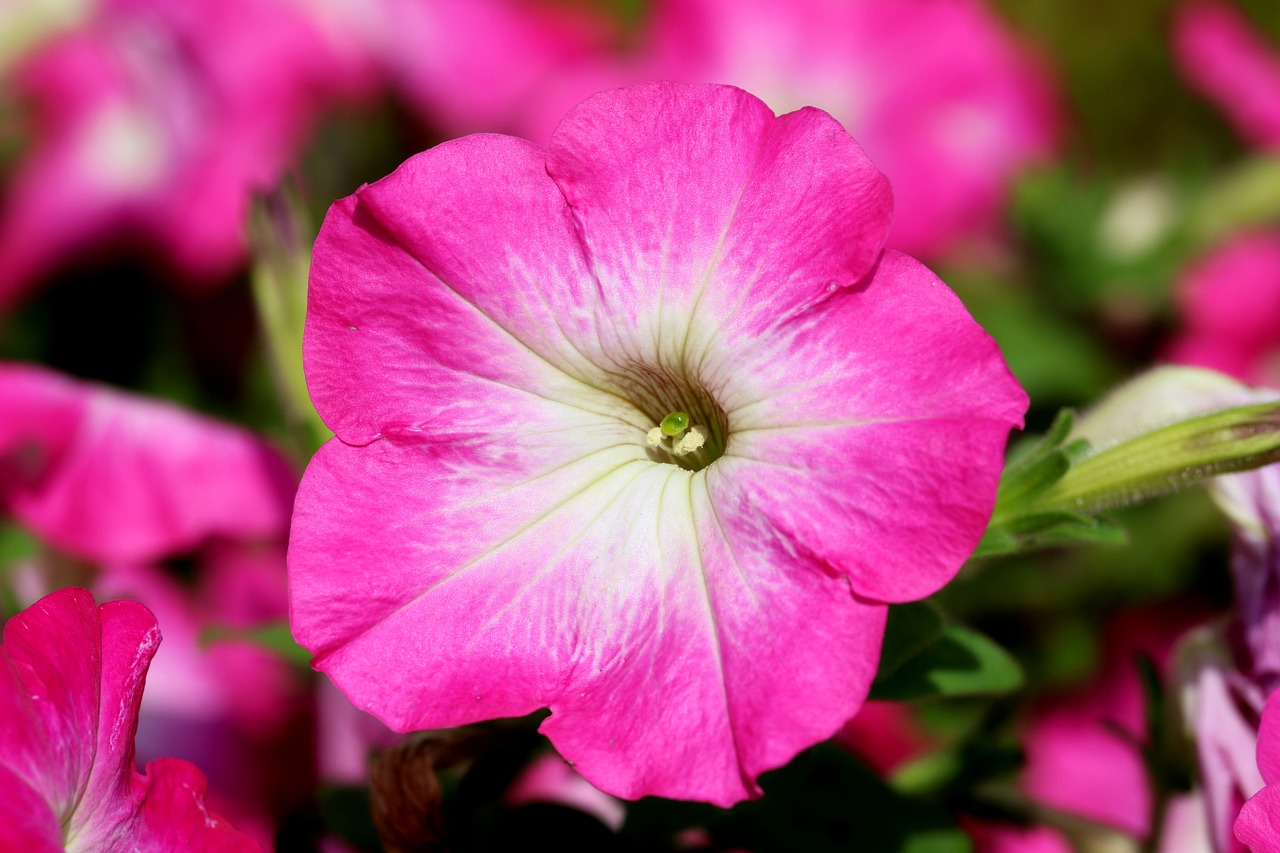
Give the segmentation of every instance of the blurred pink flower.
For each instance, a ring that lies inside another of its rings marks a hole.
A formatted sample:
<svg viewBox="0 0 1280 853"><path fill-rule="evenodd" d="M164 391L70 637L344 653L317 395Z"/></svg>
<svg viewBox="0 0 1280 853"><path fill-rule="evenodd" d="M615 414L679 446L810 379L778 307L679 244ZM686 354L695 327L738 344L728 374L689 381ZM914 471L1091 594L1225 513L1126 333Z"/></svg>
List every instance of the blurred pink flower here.
<svg viewBox="0 0 1280 853"><path fill-rule="evenodd" d="M90 561L144 562L158 560L195 547L211 537L247 540L280 537L286 532L295 480L286 460L262 441L245 430L180 409L175 405L72 379L36 365L0 363L0 505L46 541L68 553Z"/></svg>
<svg viewBox="0 0 1280 853"><path fill-rule="evenodd" d="M659 0L638 73L650 78L735 84L755 93L778 112L810 104L830 112L861 142L870 157L892 182L896 212L888 245L914 255L936 255L962 238L991 235L1003 208L1011 179L1032 161L1047 156L1056 144L1058 120L1055 99L1044 72L982 1L968 0Z"/></svg>
<svg viewBox="0 0 1280 853"><path fill-rule="evenodd" d="M349 15L364 19L368 37L390 83L399 89L428 125L451 134L526 129L532 123L542 126L559 118L563 110L550 117L539 112L541 100L529 98L563 64L601 57L618 36L610 22L585 4L552 0L380 0L376 3L350 2L344 8Z"/></svg>
<svg viewBox="0 0 1280 853"><path fill-rule="evenodd" d="M1209 367L1253 384L1280 386L1280 231L1261 231L1239 235L1190 267L1179 284L1177 295L1183 327L1165 356L1172 362Z"/></svg>
<svg viewBox="0 0 1280 853"><path fill-rule="evenodd" d="M1195 0L1180 5L1174 20L1174 46L1180 72L1192 86L1225 113L1245 141L1258 147L1270 149L1280 148L1280 52L1259 33L1237 9L1217 0Z"/></svg>
<svg viewBox="0 0 1280 853"><path fill-rule="evenodd" d="M867 701L855 716L837 734L834 740L863 760L869 766L881 774L887 774L902 764L922 754L933 744L933 740L917 722L911 706L903 702Z"/></svg>
<svg viewBox="0 0 1280 853"><path fill-rule="evenodd" d="M34 853L127 849L160 853L174 850L247 851L261 848L208 809L204 803L205 781L197 767L173 758L151 761L142 775L135 770L133 742L145 676L161 637L154 617L137 602L117 601L97 606L87 590L70 588L55 592L8 621L4 631L3 664L0 668L0 740L0 847Z"/></svg>
<svg viewBox="0 0 1280 853"><path fill-rule="evenodd" d="M331 208L314 251L305 348L309 386L319 411L337 436L312 459L296 501L289 557L294 634L352 701L399 730L440 727L552 708L542 730L591 783L618 796L664 795L728 804L759 793L755 777L832 734L857 711L875 671L887 602L921 598L948 582L975 545L990 513L1007 434L1028 403L990 340L937 278L909 257L881 250L891 214L887 184L837 122L814 108L777 118L761 101L735 88L656 84L602 93L568 114L547 149L511 137L467 136L426 152ZM657 425L675 411L688 413L689 433L668 440Z"/></svg>
<svg viewBox="0 0 1280 853"><path fill-rule="evenodd" d="M1256 755L1257 766L1265 785L1244 804L1234 825L1235 837L1255 853L1277 853L1280 849L1280 691L1276 691L1266 702L1258 731Z"/></svg>
<svg viewBox="0 0 1280 853"><path fill-rule="evenodd" d="M1120 613L1105 629L1102 646L1103 664L1096 677L1079 691L1049 698L1034 711L1021 737L1026 756L1021 787L1036 802L1061 813L1086 819L1134 839L1146 839L1151 830L1152 794L1147 771L1140 750L1147 737L1142 693L1135 658L1141 653L1163 669L1177 635L1204 617L1198 608L1168 605ZM1047 827L1027 829L982 822L973 831L979 853L1046 853L1073 849L1058 831ZM1204 805L1192 797L1168 811L1161 829L1161 853L1198 853L1209 850L1203 819Z"/></svg>
<svg viewBox="0 0 1280 853"><path fill-rule="evenodd" d="M620 831L625 819L625 807L623 803L593 786L556 754L548 752L534 759L516 779L504 795L504 800L510 807L533 803L551 803L566 806L591 815L615 832Z"/></svg>
<svg viewBox="0 0 1280 853"><path fill-rule="evenodd" d="M310 19L302 4L279 0L102 0L86 25L52 40L15 70L8 84L30 107L31 146L10 178L0 210L0 311L8 307L70 253L131 241L147 242L190 283L219 282L245 261L244 225L250 193L277 183L324 104L365 91L374 81L369 56Z"/></svg>
<svg viewBox="0 0 1280 853"><path fill-rule="evenodd" d="M0 506L52 547L90 564L91 574L76 575L77 582L88 582L99 595L126 596L142 601L163 621L168 639L152 664L151 686L141 708L147 727L137 746L141 755L173 755L197 761L209 776L213 805L259 839L271 839L271 808L306 781L308 733L298 726L310 701L305 686L278 655L244 641L224 640L206 644L200 635L211 627L248 629L287 619L284 546L294 486L292 471L284 459L251 433L155 400L72 379L36 366L0 363ZM28 585L42 592L60 583L53 569L66 561L52 558L28 567ZM271 770L288 748L304 752L286 763L296 781L284 785ZM191 576L179 579L159 564L178 555L191 560Z"/></svg>

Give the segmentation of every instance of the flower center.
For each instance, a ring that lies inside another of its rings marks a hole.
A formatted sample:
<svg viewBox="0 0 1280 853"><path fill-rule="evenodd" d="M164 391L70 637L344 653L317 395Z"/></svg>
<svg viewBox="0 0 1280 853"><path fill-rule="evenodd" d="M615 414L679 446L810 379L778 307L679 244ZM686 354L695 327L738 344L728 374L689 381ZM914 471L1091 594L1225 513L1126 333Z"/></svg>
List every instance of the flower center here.
<svg viewBox="0 0 1280 853"><path fill-rule="evenodd" d="M624 394L653 425L645 437L648 456L655 461L673 464L690 471L702 470L723 455L728 439L728 418L709 390L686 375L683 370L673 371L634 363L625 374Z"/></svg>

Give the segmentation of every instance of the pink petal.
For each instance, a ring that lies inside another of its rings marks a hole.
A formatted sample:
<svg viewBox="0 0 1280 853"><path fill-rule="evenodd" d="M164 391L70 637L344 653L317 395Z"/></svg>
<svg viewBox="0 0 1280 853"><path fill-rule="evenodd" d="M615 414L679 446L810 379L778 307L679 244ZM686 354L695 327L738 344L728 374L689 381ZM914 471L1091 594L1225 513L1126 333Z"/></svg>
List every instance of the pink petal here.
<svg viewBox="0 0 1280 853"><path fill-rule="evenodd" d="M147 842L150 831L180 817L175 809L186 799L203 795L204 783L199 771L183 762L171 761L161 780L137 776L134 767L134 739L145 674L161 638L154 618L146 608L132 601L116 601L97 606L88 591L74 588L57 591L10 619L4 629L3 667L0 671L0 702L6 710L0 717L0 788L22 801L38 797L46 808L34 811L21 828L42 840L49 832L41 812L52 812L58 841L79 849L114 849L125 846L148 850L201 849L204 842L225 838L225 844L210 849L251 850L258 847L211 815L203 815L199 826L188 821L183 843L156 847ZM146 802L149 787L155 803ZM184 790L166 790L173 783Z"/></svg>
<svg viewBox="0 0 1280 853"><path fill-rule="evenodd" d="M1280 785L1270 785L1260 791L1243 804L1234 823L1233 829L1235 838L1247 846L1251 853L1280 853Z"/></svg>
<svg viewBox="0 0 1280 853"><path fill-rule="evenodd" d="M586 482L545 478L495 494L482 467L447 479L422 447L381 442L359 449L330 442L312 464L301 488L290 557L299 641L320 652L316 662L353 700L399 730L437 727L552 708L543 729L566 757L598 788L625 797L659 794L727 804L757 792L753 778L835 731L856 710L874 673L885 610L856 603L846 583L809 564L778 570L784 544L736 507L712 508L702 476L645 461L599 466ZM501 502L528 502L521 490L553 495L550 510L513 512ZM365 602L358 612L332 606L333 596ZM352 509L334 513L337 494Z"/></svg>
<svg viewBox="0 0 1280 853"><path fill-rule="evenodd" d="M4 765L0 765L0 842L6 850L19 851L26 853L65 853L59 817L40 793L19 775ZM7 690L7 686L0 684L0 690Z"/></svg>
<svg viewBox="0 0 1280 853"><path fill-rule="evenodd" d="M907 601L928 595L948 581L977 544L991 512L1008 428L1020 425L1028 400L1001 360L996 344L965 312L954 294L919 264L904 256L887 252L866 287L837 295L794 326L781 344L768 338L750 345L779 355L766 359L756 353L725 356L724 371L744 361L768 366L733 384L745 399L730 395L723 400L731 425L730 444L721 463L732 474L733 490L756 504L777 528L803 542L824 565L848 575L857 594L882 601ZM906 547L908 541L928 542L928 547ZM824 496L820 502L809 497L815 490Z"/></svg>
<svg viewBox="0 0 1280 853"><path fill-rule="evenodd" d="M618 405L598 402L595 387L581 377L602 359L598 344L580 354L574 346L596 340L596 290L559 190L546 176L540 149L510 137L474 136L443 144L408 161L395 174L334 205L315 244L304 352L312 398L325 421L345 442L366 443L384 431L415 431L430 436L464 435L509 425L525 403L550 415L561 408L569 418L575 408L628 416ZM490 403L484 410L466 403L478 394ZM475 181L475 168L504 179Z"/></svg>
<svg viewBox="0 0 1280 853"><path fill-rule="evenodd" d="M818 110L804 110L775 119L763 101L734 88L653 84L603 93L584 102L563 119L547 152L547 167L572 209L601 288L627 321L641 326L641 342L657 351L680 346L679 337L663 342L664 333L698 340L699 320L707 317L710 337L722 322L747 335L773 326L837 288L855 284L869 271L883 244L892 210L888 184L840 125Z"/></svg>
<svg viewBox="0 0 1280 853"><path fill-rule="evenodd" d="M1175 20L1174 41L1180 70L1193 87L1224 111L1246 141L1265 148L1280 147L1280 52L1263 38L1238 11L1224 3L1195 0L1181 5Z"/></svg>
<svg viewBox="0 0 1280 853"><path fill-rule="evenodd" d="M17 447L0 445L0 486L13 490L6 496L15 517L58 547L91 560L145 560L187 549L214 535L248 538L280 535L287 527L293 476L283 458L249 433L164 403L76 381L31 365L0 365L0 398L23 396L23 405L0 412L0 438L18 436ZM31 456L36 448L37 472L12 485L2 476L6 457L19 453L18 465Z"/></svg>
<svg viewBox="0 0 1280 853"><path fill-rule="evenodd" d="M135 788L143 792L141 807L141 824L134 843L141 853L169 853L176 850L198 850L202 853L248 853L261 850L260 846L207 808L205 801L207 786L204 777L197 768L187 762L175 759L158 759L147 764L145 774L135 781Z"/></svg>
<svg viewBox="0 0 1280 853"><path fill-rule="evenodd" d="M1258 768L1266 785L1280 785L1280 690L1273 693L1266 703L1261 718L1257 739L1257 758Z"/></svg>

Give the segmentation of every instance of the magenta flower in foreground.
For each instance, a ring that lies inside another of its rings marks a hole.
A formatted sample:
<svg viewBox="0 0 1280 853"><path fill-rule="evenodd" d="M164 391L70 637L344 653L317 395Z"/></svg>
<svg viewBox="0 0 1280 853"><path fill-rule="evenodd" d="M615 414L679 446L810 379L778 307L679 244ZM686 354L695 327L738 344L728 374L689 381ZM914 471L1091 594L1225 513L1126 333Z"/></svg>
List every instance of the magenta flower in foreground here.
<svg viewBox="0 0 1280 853"><path fill-rule="evenodd" d="M259 851L258 845L208 810L204 803L205 781L198 769L182 760L153 760L140 775L134 767L133 741L146 671L161 639L155 620L144 606L125 600L97 606L87 590L70 588L53 593L11 619L5 626L0 673L0 849L37 852L128 850L161 853L176 850L211 851Z"/></svg>
<svg viewBox="0 0 1280 853"><path fill-rule="evenodd" d="M311 460L296 503L289 558L294 633L354 703L402 731L552 710L542 729L586 779L624 798L652 794L727 804L759 792L755 777L836 731L860 706L876 667L887 603L927 596L949 580L978 541L991 508L1008 430L1019 423L1027 401L991 341L938 278L909 257L881 250L892 213L888 183L834 119L812 107L776 118L761 101L738 89L655 84L599 94L569 113L546 149L509 136L477 135L442 144L332 207L315 247L305 350L310 392L336 437Z"/></svg>
<svg viewBox="0 0 1280 853"><path fill-rule="evenodd" d="M1234 836L1256 853L1275 853L1280 850L1280 690L1270 696L1262 713L1257 742L1257 765L1265 786L1248 800L1241 809L1234 825Z"/></svg>

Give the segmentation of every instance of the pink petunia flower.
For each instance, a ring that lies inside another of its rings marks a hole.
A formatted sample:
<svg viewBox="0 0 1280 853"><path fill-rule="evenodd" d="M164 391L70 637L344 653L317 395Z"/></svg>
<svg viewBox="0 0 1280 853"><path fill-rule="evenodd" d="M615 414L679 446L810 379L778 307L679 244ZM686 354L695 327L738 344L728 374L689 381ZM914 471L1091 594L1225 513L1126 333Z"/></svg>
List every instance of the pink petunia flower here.
<svg viewBox="0 0 1280 853"><path fill-rule="evenodd" d="M1190 267L1179 283L1177 294L1183 327L1165 355L1172 362L1208 367L1255 384L1280 386L1280 231L1258 231L1237 236Z"/></svg>
<svg viewBox="0 0 1280 853"><path fill-rule="evenodd" d="M1194 0L1180 6L1175 17L1174 30L1175 53L1181 73L1192 86L1224 112L1247 143L1266 149L1280 148L1280 50L1257 32L1238 10L1218 0Z"/></svg>
<svg viewBox="0 0 1280 853"><path fill-rule="evenodd" d="M659 0L647 47L646 77L687 81L732 83L760 95L774 110L785 111L810 103L828 111L847 127L893 184L896 213L888 245L912 254L934 255L951 247L958 239L991 235L1005 201L1010 180L1032 162L1050 155L1058 135L1055 99L1043 70L1014 39L984 2L973 0Z"/></svg>
<svg viewBox="0 0 1280 853"><path fill-rule="evenodd" d="M1280 690L1269 696L1263 711L1258 731L1256 757L1258 770L1265 785L1243 805L1234 824L1234 835L1254 853L1277 853L1280 849Z"/></svg>
<svg viewBox="0 0 1280 853"><path fill-rule="evenodd" d="M5 627L0 687L0 847L42 853L126 849L159 853L180 849L206 851L249 851L261 848L205 807L205 779L195 766L173 758L151 761L142 775L135 770L133 743L146 671L161 638L153 615L136 602L116 601L97 606L87 590L70 588L51 594L11 619Z"/></svg>
<svg viewBox="0 0 1280 853"><path fill-rule="evenodd" d="M569 113L546 149L516 138L480 135L444 143L332 207L315 246L305 344L309 386L319 411L336 436L313 457L296 500L289 558L294 634L353 702L403 732L552 709L542 728L563 756L601 790L628 798L651 794L728 804L759 792L755 777L832 734L858 710L875 670L888 603L927 596L950 579L978 542L991 510L1008 430L1020 423L1027 400L990 340L937 277L907 256L881 250L891 216L888 183L834 119L812 108L777 117L758 99L732 87L655 84L601 93Z"/></svg>
<svg viewBox="0 0 1280 853"><path fill-rule="evenodd" d="M364 94L374 82L373 67L363 49L322 28L299 4L283 0L100 0L90 21L51 41L15 70L6 87L31 107L27 123L32 142L10 178L0 212L0 311L8 307L69 254L125 241L143 241L157 250L192 285L221 282L245 260L244 224L251 192L275 185L324 106Z"/></svg>

